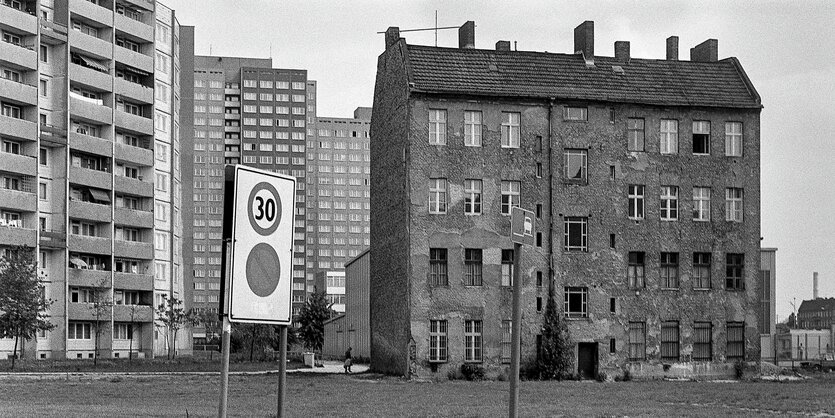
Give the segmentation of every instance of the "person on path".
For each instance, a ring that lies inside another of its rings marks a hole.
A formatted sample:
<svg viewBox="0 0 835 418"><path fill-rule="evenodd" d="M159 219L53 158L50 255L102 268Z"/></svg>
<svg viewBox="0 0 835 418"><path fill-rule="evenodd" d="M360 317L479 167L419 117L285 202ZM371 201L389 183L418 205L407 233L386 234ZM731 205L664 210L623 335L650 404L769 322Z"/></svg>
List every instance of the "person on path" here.
<svg viewBox="0 0 835 418"><path fill-rule="evenodd" d="M345 371L346 374L351 373L352 359L351 351L351 347L348 347L347 351L345 353L344 367Z"/></svg>

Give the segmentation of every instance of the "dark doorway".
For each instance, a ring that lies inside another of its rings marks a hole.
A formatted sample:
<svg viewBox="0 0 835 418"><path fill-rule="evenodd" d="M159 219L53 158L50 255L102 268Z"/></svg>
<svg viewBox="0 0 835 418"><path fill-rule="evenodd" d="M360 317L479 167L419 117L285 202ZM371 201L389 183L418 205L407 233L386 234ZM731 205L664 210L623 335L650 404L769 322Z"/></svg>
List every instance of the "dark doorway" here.
<svg viewBox="0 0 835 418"><path fill-rule="evenodd" d="M582 343L578 343L578 373L581 379L595 379L597 371L598 351L598 343L595 342L591 343Z"/></svg>

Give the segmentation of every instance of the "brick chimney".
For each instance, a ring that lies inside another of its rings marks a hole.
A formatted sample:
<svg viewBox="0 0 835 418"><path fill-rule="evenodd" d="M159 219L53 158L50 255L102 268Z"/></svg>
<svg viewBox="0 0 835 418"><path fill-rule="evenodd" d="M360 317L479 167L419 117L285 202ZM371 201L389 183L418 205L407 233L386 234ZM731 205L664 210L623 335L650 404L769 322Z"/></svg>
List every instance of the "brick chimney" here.
<svg viewBox="0 0 835 418"><path fill-rule="evenodd" d="M615 52L615 56L616 60L621 62L628 63L630 59L630 42L626 41L616 41L614 45Z"/></svg>
<svg viewBox="0 0 835 418"><path fill-rule="evenodd" d="M387 49L399 41L400 38L399 27L390 27L386 30L385 35L386 49Z"/></svg>
<svg viewBox="0 0 835 418"><path fill-rule="evenodd" d="M496 51L510 51L511 49L510 45L510 41L505 41L501 40L496 42Z"/></svg>
<svg viewBox="0 0 835 418"><path fill-rule="evenodd" d="M460 27L458 32L459 36L459 48L466 49L475 49L475 25L474 21L468 21Z"/></svg>
<svg viewBox="0 0 835 418"><path fill-rule="evenodd" d="M594 21L585 21L574 29L574 53L582 53L587 61L593 61L594 57Z"/></svg>
<svg viewBox="0 0 835 418"><path fill-rule="evenodd" d="M678 61L678 46L679 40L678 36L671 36L666 39L666 59L671 60Z"/></svg>
<svg viewBox="0 0 835 418"><path fill-rule="evenodd" d="M690 60L698 62L714 62L718 60L718 41L715 39L709 39L690 49Z"/></svg>

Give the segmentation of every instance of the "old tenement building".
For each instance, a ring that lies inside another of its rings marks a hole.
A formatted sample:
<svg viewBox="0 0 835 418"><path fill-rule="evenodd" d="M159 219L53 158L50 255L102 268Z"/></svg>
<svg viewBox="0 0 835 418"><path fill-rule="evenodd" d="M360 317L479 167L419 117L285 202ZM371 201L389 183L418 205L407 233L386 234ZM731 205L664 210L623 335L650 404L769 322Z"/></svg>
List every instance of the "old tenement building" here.
<svg viewBox="0 0 835 418"><path fill-rule="evenodd" d="M511 51L509 41L497 41L495 50L475 49L474 22L467 22L459 31L460 48L408 45L394 26L386 32L386 51L379 56L371 134L371 288L372 368L389 373L440 378L467 362L477 363L496 376L510 360L512 243L509 237L510 208L516 204L536 212L536 243L522 253L522 365L535 359L550 286L570 328L578 374L591 376L599 372L616 375L627 369L635 376L732 374L734 362L759 359L757 299L760 225L760 98L736 58L718 60L717 41L710 39L690 50L690 61L678 60L678 37L668 38L666 59L630 58L629 42L615 42L615 57L595 56L592 21L574 29L575 54Z"/></svg>

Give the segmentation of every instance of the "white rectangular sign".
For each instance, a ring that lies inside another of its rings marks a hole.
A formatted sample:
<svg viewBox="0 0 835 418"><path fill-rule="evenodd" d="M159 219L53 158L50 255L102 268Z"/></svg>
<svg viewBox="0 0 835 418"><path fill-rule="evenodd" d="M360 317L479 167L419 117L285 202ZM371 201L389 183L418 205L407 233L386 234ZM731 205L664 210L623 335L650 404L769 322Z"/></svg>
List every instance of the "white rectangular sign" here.
<svg viewBox="0 0 835 418"><path fill-rule="evenodd" d="M231 322L289 325L291 320L292 261L293 250L296 178L236 164L234 179L234 197L232 221L231 263L227 270L231 274L225 279L227 311Z"/></svg>

